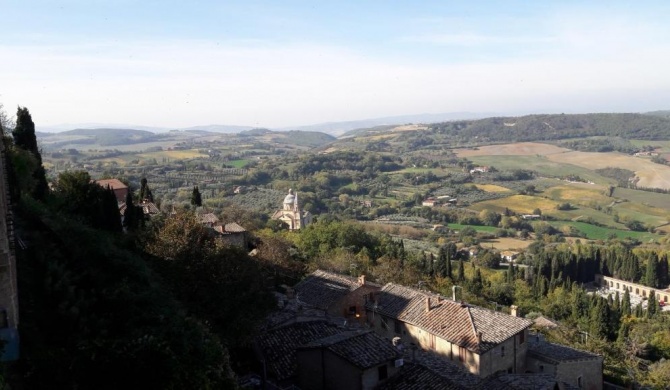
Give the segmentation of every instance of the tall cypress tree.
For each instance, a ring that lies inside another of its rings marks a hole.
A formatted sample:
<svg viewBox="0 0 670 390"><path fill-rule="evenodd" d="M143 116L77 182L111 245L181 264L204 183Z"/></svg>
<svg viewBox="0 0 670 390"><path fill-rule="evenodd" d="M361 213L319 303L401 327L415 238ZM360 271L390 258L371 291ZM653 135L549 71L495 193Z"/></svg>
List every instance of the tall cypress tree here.
<svg viewBox="0 0 670 390"><path fill-rule="evenodd" d="M198 188L198 186L194 186L191 198L191 204L198 207L202 206L202 198Z"/></svg>
<svg viewBox="0 0 670 390"><path fill-rule="evenodd" d="M39 150L35 133L35 125L27 108L18 107L16 121L16 125L12 133L14 140L16 146L27 151L31 152L36 159L38 164L32 175L35 180L35 184L31 191L33 197L39 200L44 200L49 191L48 184L46 180L46 173L42 164L42 159Z"/></svg>
<svg viewBox="0 0 670 390"><path fill-rule="evenodd" d="M435 271L437 276L441 277L443 278L447 276L447 257L444 245L439 248L438 258Z"/></svg>
<svg viewBox="0 0 670 390"><path fill-rule="evenodd" d="M648 260L647 261L647 265L645 277L645 284L650 287L656 288L660 287L659 284L659 274L658 276L659 262L658 257L656 253L652 252Z"/></svg>
<svg viewBox="0 0 670 390"><path fill-rule="evenodd" d="M462 259L459 259L458 265L458 269L457 280L461 282L465 280L464 264Z"/></svg>
<svg viewBox="0 0 670 390"><path fill-rule="evenodd" d="M632 314L631 309L631 303L630 294L628 290L629 289L626 289L623 296L621 307L621 312L622 316L627 316Z"/></svg>
<svg viewBox="0 0 670 390"><path fill-rule="evenodd" d="M650 292L647 303L647 318L650 318L654 316L659 310L659 306L654 290L650 290Z"/></svg>

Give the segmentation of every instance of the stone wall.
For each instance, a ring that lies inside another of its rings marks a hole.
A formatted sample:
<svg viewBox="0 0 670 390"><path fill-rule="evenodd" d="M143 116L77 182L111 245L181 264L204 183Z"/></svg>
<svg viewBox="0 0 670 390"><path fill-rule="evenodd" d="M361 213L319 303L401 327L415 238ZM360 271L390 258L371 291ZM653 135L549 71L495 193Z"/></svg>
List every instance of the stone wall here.
<svg viewBox="0 0 670 390"><path fill-rule="evenodd" d="M18 327L19 321L17 280L16 271L16 259L14 253L14 237L7 176L4 146L0 142L0 338L8 342L1 360L13 360L18 358Z"/></svg>

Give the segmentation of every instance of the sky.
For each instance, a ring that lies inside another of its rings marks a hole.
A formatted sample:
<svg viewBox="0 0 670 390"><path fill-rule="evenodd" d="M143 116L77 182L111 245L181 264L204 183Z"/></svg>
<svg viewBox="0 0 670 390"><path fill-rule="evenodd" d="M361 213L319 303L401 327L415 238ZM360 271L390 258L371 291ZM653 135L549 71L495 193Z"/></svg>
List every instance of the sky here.
<svg viewBox="0 0 670 390"><path fill-rule="evenodd" d="M535 113L637 112L670 109L670 27L667 19L670 1L419 1L284 1L58 0L0 0L0 101L11 116L17 106L28 107L38 128L69 123L115 123L174 128L213 124L282 127L423 113L480 112L516 115Z"/></svg>

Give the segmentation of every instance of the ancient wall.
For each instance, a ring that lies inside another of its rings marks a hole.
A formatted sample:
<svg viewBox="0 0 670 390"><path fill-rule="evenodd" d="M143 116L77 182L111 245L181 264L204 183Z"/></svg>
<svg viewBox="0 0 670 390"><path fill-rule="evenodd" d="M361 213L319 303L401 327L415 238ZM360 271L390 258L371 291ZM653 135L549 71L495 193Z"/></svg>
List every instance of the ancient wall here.
<svg viewBox="0 0 670 390"><path fill-rule="evenodd" d="M17 279L16 274L16 259L14 253L14 239L12 217L10 204L4 146L0 142L0 338L7 342L1 360L13 360L18 358L18 333L17 328L19 323Z"/></svg>

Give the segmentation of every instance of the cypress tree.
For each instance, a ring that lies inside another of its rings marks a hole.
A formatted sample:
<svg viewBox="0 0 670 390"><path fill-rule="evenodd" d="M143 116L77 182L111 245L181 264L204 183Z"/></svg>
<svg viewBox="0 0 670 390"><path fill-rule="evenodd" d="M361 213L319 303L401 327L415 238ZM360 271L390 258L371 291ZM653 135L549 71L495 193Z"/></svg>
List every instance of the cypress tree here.
<svg viewBox="0 0 670 390"><path fill-rule="evenodd" d="M659 306L654 290L650 290L650 293L648 298L647 307L647 318L650 318L654 316L659 310Z"/></svg>
<svg viewBox="0 0 670 390"><path fill-rule="evenodd" d="M36 159L38 164L32 175L35 180L35 184L31 191L34 198L40 200L44 200L47 195L49 190L44 167L42 165L42 159L39 150L35 133L35 125L27 108L18 107L16 121L16 125L12 133L15 145L20 148L32 153Z"/></svg>
<svg viewBox="0 0 670 390"><path fill-rule="evenodd" d="M670 283L669 277L668 262L667 254L663 254L659 261L658 273L659 283L661 288L667 287Z"/></svg>
<svg viewBox="0 0 670 390"><path fill-rule="evenodd" d="M441 246L438 253L438 258L435 271L436 275L437 275L443 278L447 276L447 258L446 251L444 246Z"/></svg>
<svg viewBox="0 0 670 390"><path fill-rule="evenodd" d="M459 259L458 265L458 269L457 280L463 282L465 279L464 264L462 259Z"/></svg>
<svg viewBox="0 0 670 390"><path fill-rule="evenodd" d="M605 300L598 298L596 305L591 309L590 322L590 336L602 339L606 339L608 336L609 310Z"/></svg>
<svg viewBox="0 0 670 390"><path fill-rule="evenodd" d="M652 252L647 262L647 266L646 270L645 281L646 285L650 287L656 288L660 287L659 284L659 279L658 275L659 263L658 257L656 253Z"/></svg>
<svg viewBox="0 0 670 390"><path fill-rule="evenodd" d="M194 186L191 198L191 204L197 207L203 206L202 205L202 198L198 188L198 186Z"/></svg>
<svg viewBox="0 0 670 390"><path fill-rule="evenodd" d="M632 314L631 311L631 305L630 294L627 288L624 293L623 299L621 305L621 312L623 316L628 316Z"/></svg>

